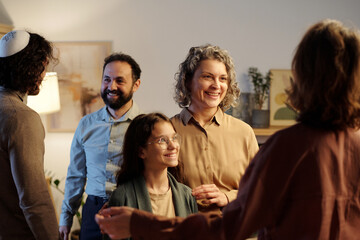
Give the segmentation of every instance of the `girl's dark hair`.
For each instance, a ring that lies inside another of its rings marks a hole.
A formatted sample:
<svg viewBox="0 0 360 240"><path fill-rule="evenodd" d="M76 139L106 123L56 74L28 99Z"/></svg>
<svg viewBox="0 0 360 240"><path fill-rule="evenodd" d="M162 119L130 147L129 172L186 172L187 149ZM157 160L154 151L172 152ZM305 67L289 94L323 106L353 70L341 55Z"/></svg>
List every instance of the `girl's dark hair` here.
<svg viewBox="0 0 360 240"><path fill-rule="evenodd" d="M330 129L344 129L349 127L354 128L360 127L360 38L358 32L345 27L340 22L333 20L324 20L312 26L303 37L297 48L292 64L292 68L294 77L294 81L289 91L288 90L290 104L299 111L299 121L315 127Z"/></svg>
<svg viewBox="0 0 360 240"><path fill-rule="evenodd" d="M128 128L125 134L124 138L122 154L123 160L122 164L119 166L121 167L117 174L117 186L143 174L144 170L144 164L143 160L139 156L140 149L141 147L145 148L148 140L151 135L154 128L155 124L161 121L168 122L174 127L172 123L168 117L161 113L152 113L148 114L142 114L133 119Z"/></svg>
<svg viewBox="0 0 360 240"><path fill-rule="evenodd" d="M24 49L17 53L11 56L3 58L0 58L0 85L6 88L21 92L22 93L27 93L27 92L37 88L37 82L42 80L41 75L50 61L56 61L56 58L54 58L52 44L43 37L35 33L30 33L29 31L30 36L29 43Z"/></svg>

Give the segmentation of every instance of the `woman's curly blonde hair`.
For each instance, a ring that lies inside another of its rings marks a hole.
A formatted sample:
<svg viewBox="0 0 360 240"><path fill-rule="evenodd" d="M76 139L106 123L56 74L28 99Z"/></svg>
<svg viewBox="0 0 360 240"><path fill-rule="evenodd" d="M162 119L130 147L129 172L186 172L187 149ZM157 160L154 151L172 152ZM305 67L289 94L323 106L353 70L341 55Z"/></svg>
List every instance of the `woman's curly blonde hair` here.
<svg viewBox="0 0 360 240"><path fill-rule="evenodd" d="M194 47L190 48L189 52L184 62L179 65L179 71L175 74L175 78L176 82L174 100L178 103L181 108L188 107L191 103L191 91L190 87L193 76L201 61L209 59L218 61L222 62L225 66L227 71L228 77L228 89L226 94L223 100L218 106L224 111L231 107L236 105L236 101L240 93L240 89L238 87L236 79L236 74L234 69L234 65L232 59L226 50L224 50L217 46L207 44L202 46Z"/></svg>

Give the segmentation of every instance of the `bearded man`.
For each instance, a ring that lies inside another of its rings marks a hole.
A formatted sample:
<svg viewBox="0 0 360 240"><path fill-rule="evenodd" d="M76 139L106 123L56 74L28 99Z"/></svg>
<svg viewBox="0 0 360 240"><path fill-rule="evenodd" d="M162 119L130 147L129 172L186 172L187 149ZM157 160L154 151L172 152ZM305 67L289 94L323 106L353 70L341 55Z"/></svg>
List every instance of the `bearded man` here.
<svg viewBox="0 0 360 240"><path fill-rule="evenodd" d="M140 78L141 70L139 66L131 56L121 53L115 53L105 58L103 68L103 73L101 87L101 96L106 106L95 112L87 115L81 119L74 135L71 147L70 159L65 186L65 194L60 218L59 231L62 239L68 239L74 216L80 206L82 197L84 190L88 196L85 205L83 206L80 239L103 239L98 226L94 220L95 215L108 200L112 192L116 187L116 183L115 174L122 160L120 155L123 142L124 135L131 120L141 113L138 106L132 100L133 93L137 91L141 82Z"/></svg>

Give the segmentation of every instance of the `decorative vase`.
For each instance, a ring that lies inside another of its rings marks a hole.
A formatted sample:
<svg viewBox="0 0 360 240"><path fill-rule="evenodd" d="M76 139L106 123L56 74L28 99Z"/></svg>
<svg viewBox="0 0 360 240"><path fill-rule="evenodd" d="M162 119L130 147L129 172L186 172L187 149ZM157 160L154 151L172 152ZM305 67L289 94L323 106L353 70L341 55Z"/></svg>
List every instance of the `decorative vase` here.
<svg viewBox="0 0 360 240"><path fill-rule="evenodd" d="M252 112L252 127L257 128L268 128L269 126L270 114L269 110L263 110L253 109Z"/></svg>

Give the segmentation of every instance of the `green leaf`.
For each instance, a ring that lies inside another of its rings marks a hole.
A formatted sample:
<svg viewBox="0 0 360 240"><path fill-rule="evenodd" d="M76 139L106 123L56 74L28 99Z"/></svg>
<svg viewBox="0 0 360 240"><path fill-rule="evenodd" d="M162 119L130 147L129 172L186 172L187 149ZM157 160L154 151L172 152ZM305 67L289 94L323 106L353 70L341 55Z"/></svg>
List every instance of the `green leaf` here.
<svg viewBox="0 0 360 240"><path fill-rule="evenodd" d="M56 187L58 187L60 183L60 181L61 180L58 179L54 180L54 183Z"/></svg>

